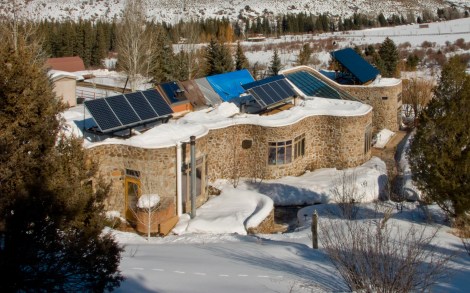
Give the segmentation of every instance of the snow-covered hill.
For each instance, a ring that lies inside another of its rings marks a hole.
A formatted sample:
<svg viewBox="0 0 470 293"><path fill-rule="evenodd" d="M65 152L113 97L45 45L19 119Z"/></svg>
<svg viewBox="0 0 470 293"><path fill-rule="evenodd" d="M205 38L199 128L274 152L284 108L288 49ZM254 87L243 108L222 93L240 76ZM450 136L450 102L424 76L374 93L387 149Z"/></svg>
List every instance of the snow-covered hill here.
<svg viewBox="0 0 470 293"><path fill-rule="evenodd" d="M374 16L382 12L387 16L393 14L401 14L405 16L409 13L416 13L427 9L435 13L438 8L447 7L454 5L463 9L470 7L470 0L452 0L448 1L436 0L388 0L384 1L370 0L292 0L288 1L276 0L251 0L245 1L235 0L145 0L147 3L149 19L174 23L182 20L215 17L224 17L234 21L239 15L250 17L255 17L265 14L275 15L280 14L305 12L314 14L327 13L332 16L350 17L355 12ZM109 20L120 17L126 0L30 0L22 1L0 0L0 15L11 15L15 3L20 15L33 19L53 19L57 20L74 19L97 19L101 18Z"/></svg>

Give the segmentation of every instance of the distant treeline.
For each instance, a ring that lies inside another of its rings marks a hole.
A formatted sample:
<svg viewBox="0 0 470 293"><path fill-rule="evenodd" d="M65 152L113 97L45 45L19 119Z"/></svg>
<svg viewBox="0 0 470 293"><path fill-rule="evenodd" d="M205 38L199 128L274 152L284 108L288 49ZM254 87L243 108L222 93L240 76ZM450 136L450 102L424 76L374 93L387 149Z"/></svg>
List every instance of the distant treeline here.
<svg viewBox="0 0 470 293"><path fill-rule="evenodd" d="M151 26L160 26L167 32L169 40L174 43L194 42L198 43L207 42L214 38L222 42L232 42L259 35L268 36L280 36L288 34L316 33L337 31L356 30L367 28L388 26L435 21L439 19L453 19L463 17L468 17L468 12L461 13L455 8L437 9L435 14L427 10L423 11L416 19L414 14L400 15L394 14L387 19L381 12L376 18L357 13L348 18L335 17L324 14L316 15L304 13L280 15L276 17L270 14L266 14L253 19L239 17L238 21L232 22L224 18L219 19L211 18L181 22L173 25L166 23L147 23ZM117 24L116 20L106 21L99 20L97 21L83 20L76 22L70 21L60 22L47 20L41 22L38 27L39 32L43 37L44 50L50 57L79 56L84 60L86 66L101 66L101 60L116 49L116 30Z"/></svg>

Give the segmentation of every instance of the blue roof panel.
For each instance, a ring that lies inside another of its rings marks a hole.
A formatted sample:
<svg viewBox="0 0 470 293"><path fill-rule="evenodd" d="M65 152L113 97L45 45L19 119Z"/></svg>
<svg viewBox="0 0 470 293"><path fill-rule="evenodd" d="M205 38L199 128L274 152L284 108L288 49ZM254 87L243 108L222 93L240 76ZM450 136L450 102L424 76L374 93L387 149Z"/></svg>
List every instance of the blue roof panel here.
<svg viewBox="0 0 470 293"><path fill-rule="evenodd" d="M245 90L241 85L253 82L255 80L251 75L248 70L244 69L243 70L225 73L206 77L207 80L216 93L221 97L223 101L230 101L231 99L239 97Z"/></svg>
<svg viewBox="0 0 470 293"><path fill-rule="evenodd" d="M380 72L374 67L370 64L351 48L347 48L331 52L332 57L336 60L352 74L359 82L363 84L376 78Z"/></svg>

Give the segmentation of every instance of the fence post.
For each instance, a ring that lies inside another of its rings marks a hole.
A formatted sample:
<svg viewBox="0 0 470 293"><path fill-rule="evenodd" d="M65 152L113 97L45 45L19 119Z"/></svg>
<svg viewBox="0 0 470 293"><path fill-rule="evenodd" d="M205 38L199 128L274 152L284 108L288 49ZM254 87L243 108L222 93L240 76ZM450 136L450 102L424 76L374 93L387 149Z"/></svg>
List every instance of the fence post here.
<svg viewBox="0 0 470 293"><path fill-rule="evenodd" d="M312 235L312 248L314 249L318 249L318 215L316 210L315 209L312 215L312 223L311 227Z"/></svg>

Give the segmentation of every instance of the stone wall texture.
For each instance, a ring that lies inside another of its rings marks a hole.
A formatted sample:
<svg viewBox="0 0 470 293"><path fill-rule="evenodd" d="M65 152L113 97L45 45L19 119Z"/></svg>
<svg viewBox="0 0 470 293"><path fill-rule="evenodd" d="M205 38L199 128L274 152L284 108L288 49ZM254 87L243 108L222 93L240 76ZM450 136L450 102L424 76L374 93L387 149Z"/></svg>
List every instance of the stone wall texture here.
<svg viewBox="0 0 470 293"><path fill-rule="evenodd" d="M287 176L299 176L307 170L328 167L344 168L357 166L370 159L371 151L365 152L365 134L367 127L372 124L372 111L362 116L341 117L329 116L315 116L307 117L294 124L280 127L265 127L257 125L241 124L213 130L196 140L196 158L206 166L202 181L204 191L207 183L219 178L234 179L241 177L272 179ZM107 209L120 211L123 215L125 208L125 191L126 169L140 171L141 194L155 193L176 203L177 186L176 181L176 146L156 149L148 149L116 144L100 144L87 149L88 153L98 161L100 177L111 184L111 194L107 201ZM305 135L305 154L288 164L268 165L268 143L291 140L300 135ZM183 169L189 165L190 151L189 144L182 144ZM197 198L197 206L202 205L208 198L207 191ZM184 208L185 213L190 210L190 204L188 199ZM243 141L251 141L251 145L245 143L242 147Z"/></svg>

